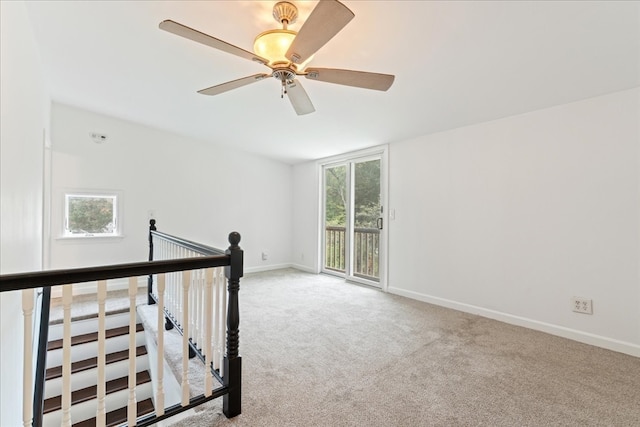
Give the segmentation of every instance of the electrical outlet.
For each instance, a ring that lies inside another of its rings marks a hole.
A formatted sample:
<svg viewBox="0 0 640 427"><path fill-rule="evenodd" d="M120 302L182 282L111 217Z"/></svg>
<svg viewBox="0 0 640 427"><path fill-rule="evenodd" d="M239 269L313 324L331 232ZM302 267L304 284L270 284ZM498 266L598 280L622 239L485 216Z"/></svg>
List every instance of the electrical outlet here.
<svg viewBox="0 0 640 427"><path fill-rule="evenodd" d="M262 260L264 261L268 259L268 254L266 252L262 252Z"/></svg>
<svg viewBox="0 0 640 427"><path fill-rule="evenodd" d="M580 297L573 297L571 301L572 309L574 312L586 314L593 314L592 300Z"/></svg>

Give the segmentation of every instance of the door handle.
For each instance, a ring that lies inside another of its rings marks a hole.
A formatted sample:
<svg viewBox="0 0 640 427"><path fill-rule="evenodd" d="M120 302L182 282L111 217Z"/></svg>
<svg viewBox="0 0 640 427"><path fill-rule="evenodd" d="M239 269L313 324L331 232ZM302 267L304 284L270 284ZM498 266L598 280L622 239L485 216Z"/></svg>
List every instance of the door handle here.
<svg viewBox="0 0 640 427"><path fill-rule="evenodd" d="M381 217L380 216L377 220L377 227L379 230L383 229L383 218Z"/></svg>

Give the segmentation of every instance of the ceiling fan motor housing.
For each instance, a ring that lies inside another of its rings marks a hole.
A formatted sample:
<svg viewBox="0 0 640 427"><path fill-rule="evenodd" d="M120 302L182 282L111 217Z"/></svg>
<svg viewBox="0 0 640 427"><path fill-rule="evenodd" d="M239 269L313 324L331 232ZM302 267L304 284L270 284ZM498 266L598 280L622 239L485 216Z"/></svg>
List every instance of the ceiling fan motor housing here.
<svg viewBox="0 0 640 427"><path fill-rule="evenodd" d="M284 82L288 83L293 81L295 79L296 75L296 74L291 68L287 67L283 67L281 68L275 68L273 71L272 76L278 80Z"/></svg>

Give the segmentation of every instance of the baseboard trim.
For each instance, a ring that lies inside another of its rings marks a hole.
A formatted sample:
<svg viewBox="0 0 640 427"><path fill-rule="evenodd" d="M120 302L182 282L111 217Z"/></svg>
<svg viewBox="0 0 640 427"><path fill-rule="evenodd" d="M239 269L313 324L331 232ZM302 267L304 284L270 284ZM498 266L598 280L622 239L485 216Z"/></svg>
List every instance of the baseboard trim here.
<svg viewBox="0 0 640 427"><path fill-rule="evenodd" d="M477 315L510 324L524 327L558 336L591 345L626 354L640 358L640 345L635 344L565 327L505 313L455 301L390 286L387 292L420 301L468 313Z"/></svg>
<svg viewBox="0 0 640 427"><path fill-rule="evenodd" d="M319 272L314 268L299 264L292 264L291 267L297 270L301 270L300 271L309 273L314 274L319 274Z"/></svg>
<svg viewBox="0 0 640 427"><path fill-rule="evenodd" d="M292 267L292 264L275 264L277 265L273 265L254 267L246 268L244 269L244 273L252 273L265 272L267 271L283 269Z"/></svg>
<svg viewBox="0 0 640 427"><path fill-rule="evenodd" d="M256 273L284 269L291 268L305 272L316 274L320 273L314 269L307 266L302 265L293 263L286 264L279 264L266 266L254 267L245 268L244 273Z"/></svg>

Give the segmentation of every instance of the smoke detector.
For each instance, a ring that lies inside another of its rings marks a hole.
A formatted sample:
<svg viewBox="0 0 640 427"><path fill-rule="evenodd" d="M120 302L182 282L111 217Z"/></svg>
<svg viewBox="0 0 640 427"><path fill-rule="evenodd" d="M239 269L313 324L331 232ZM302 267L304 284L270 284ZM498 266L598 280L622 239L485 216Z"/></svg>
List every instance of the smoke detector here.
<svg viewBox="0 0 640 427"><path fill-rule="evenodd" d="M108 137L107 136L106 134L102 134L93 132L94 133L90 133L90 136L93 142L97 144L101 144L106 142Z"/></svg>

